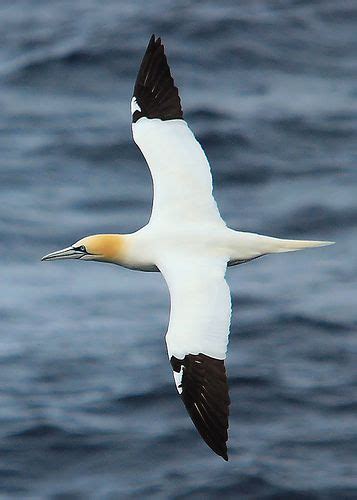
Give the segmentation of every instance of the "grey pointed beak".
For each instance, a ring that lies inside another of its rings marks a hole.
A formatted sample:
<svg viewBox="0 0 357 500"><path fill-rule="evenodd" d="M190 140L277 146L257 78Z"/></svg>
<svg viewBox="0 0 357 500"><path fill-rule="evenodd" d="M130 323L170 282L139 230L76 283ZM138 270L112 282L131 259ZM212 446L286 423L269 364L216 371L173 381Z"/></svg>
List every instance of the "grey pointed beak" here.
<svg viewBox="0 0 357 500"><path fill-rule="evenodd" d="M72 247L67 247L67 248L48 254L43 257L42 257L41 261L53 260L70 259L80 259L85 253L78 250L76 250Z"/></svg>

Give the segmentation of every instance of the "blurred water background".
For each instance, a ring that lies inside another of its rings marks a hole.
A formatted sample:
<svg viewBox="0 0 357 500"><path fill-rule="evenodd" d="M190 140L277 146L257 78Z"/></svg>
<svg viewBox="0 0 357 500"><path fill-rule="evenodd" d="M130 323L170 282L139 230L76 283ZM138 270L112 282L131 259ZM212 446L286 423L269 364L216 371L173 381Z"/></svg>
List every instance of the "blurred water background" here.
<svg viewBox="0 0 357 500"><path fill-rule="evenodd" d="M0 7L0 277L0 498L107 499L357 499L356 356L357 217L356 166L357 116L357 2L344 0L167 1L92 0L80 1L2 0ZM197 434L175 391L164 342L169 310L168 290L159 274L134 272L108 265L78 262L39 263L41 256L96 232L133 232L147 222L151 203L151 180L143 158L131 139L129 104L138 66L151 33L162 36L182 99L186 117L210 157L215 183L215 194L225 220L231 227L283 237L336 240L336 246L266 258L228 270L234 309L227 365L231 386L230 460L227 464L209 450Z"/></svg>

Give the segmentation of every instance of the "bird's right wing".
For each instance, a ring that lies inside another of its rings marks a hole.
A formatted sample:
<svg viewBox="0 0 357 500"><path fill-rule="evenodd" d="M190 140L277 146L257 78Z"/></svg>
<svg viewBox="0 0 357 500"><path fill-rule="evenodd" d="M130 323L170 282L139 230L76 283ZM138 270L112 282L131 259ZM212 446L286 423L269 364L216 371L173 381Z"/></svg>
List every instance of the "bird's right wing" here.
<svg viewBox="0 0 357 500"><path fill-rule="evenodd" d="M151 218L171 225L180 222L223 223L212 193L212 180L209 163L203 150L184 120L178 90L173 81L161 41L152 36L141 64L135 85L131 106L133 123L132 128L134 140L144 155L152 174L154 190L153 208Z"/></svg>
<svg viewBox="0 0 357 500"><path fill-rule="evenodd" d="M178 257L174 259L160 259L159 267L169 287L171 302L170 320L166 340L170 360L173 370L177 389L194 424L209 447L219 455L228 460L227 450L229 405L228 385L224 361L226 353L230 323L231 307L230 291L225 279L226 262L220 258L206 258L195 259Z"/></svg>

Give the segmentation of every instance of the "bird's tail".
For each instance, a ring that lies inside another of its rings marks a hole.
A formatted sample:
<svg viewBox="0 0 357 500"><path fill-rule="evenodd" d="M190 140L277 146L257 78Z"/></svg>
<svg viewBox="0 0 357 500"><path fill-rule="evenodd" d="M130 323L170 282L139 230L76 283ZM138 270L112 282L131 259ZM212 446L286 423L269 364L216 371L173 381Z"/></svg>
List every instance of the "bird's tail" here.
<svg viewBox="0 0 357 500"><path fill-rule="evenodd" d="M295 240L274 238L268 237L268 241L266 241L268 253L277 253L295 251L307 248L328 246L334 244L334 242L328 241L322 241L300 240Z"/></svg>
<svg viewBox="0 0 357 500"><path fill-rule="evenodd" d="M234 244L231 250L231 254L230 265L235 265L231 262L239 263L243 261L247 261L268 254L275 253L290 252L308 248L325 246L333 244L335 242L327 241L319 241L299 240L283 239L252 233L234 231Z"/></svg>

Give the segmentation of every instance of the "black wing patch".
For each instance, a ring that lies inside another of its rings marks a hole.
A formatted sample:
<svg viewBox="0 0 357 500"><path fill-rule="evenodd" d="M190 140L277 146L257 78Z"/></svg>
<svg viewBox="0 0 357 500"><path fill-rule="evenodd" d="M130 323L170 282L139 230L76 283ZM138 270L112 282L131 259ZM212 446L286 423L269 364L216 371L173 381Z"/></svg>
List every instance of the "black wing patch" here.
<svg viewBox="0 0 357 500"><path fill-rule="evenodd" d="M226 372L224 364L224 360L219 360L200 353L197 355L187 354L183 360L172 356L170 360L174 372L182 374L182 378L177 387L188 412L193 422L203 439L211 449L225 460L228 461L227 447L226 443L228 438L228 421L230 400L228 390L228 385Z"/></svg>
<svg viewBox="0 0 357 500"><path fill-rule="evenodd" d="M169 68L160 37L155 40L155 35L152 35L141 64L135 85L132 103L132 120L134 123L142 117L153 118L158 118L162 120L182 119L183 115L180 98Z"/></svg>

